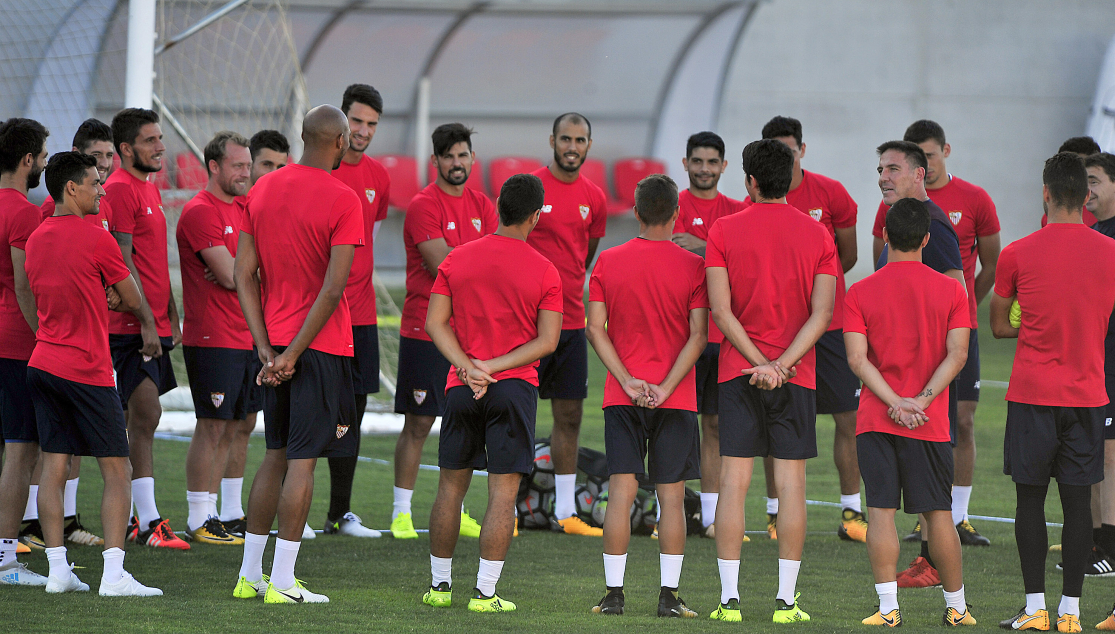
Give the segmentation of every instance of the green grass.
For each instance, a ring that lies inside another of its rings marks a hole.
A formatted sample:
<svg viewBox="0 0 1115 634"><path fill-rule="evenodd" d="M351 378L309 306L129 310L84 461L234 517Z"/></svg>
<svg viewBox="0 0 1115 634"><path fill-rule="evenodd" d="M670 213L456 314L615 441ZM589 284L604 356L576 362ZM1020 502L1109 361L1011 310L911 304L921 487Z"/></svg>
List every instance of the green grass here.
<svg viewBox="0 0 1115 634"><path fill-rule="evenodd" d="M28 587L0 590L0 632L171 632L216 630L232 633L284 631L460 632L464 631L599 632L626 629L697 632L728 630L733 627L706 620L720 597L713 542L690 537L682 580L682 596L703 618L684 622L663 622L654 617L658 587L657 542L645 537L633 537L626 580L628 615L602 618L587 612L604 594L600 540L523 531L512 547L499 587L501 595L519 604L518 613L494 616L469 614L464 607L476 576L478 541L461 539L455 560L456 605L446 611L427 608L417 600L429 582L428 543L424 536L414 541L372 540L323 536L302 545L297 575L333 601L327 606L266 606L260 601L239 601L230 596L240 562L240 548L197 546L187 554L129 547L126 567L142 581L161 587L167 596L148 600L109 600L94 594L102 567L99 548L72 547L69 554L94 593L56 597ZM836 508L810 506L808 539L799 584L803 605L814 621L800 628L821 632L864 630L858 621L875 610L876 598L864 545L838 541L834 533L838 518ZM978 529L993 541L992 548L964 550L967 596L982 629L994 628L999 620L1013 615L1022 602L1022 586L1011 524L977 520ZM985 387L977 418L978 470L971 508L973 514L1012 517L1014 488L1001 471L1001 441L1005 416L1004 389ZM741 584L745 631L775 631L770 619L776 587L777 544L755 534L743 548ZM184 465L187 443L163 440L155 441L160 509L180 531L186 516ZM353 507L369 525L384 529L390 520L392 468L362 461L357 471ZM836 473L831 460L832 420L824 415L818 420L819 457L809 462L808 498L837 501ZM936 631L944 604L939 588L900 592L907 629ZM593 360L582 444L603 449L602 392L603 368ZM1115 591L1115 582L1100 579L1085 582L1083 624L1088 628L1102 619ZM983 328L983 378L1007 380L1014 342L994 342ZM93 461L86 460L79 504L87 527L98 531L99 476ZM436 473L421 471L414 499L416 523L425 527L436 486ZM764 529L763 476L759 468L747 501L748 528ZM392 436L365 436L360 454L390 461L396 438ZM328 498L328 471L321 465L310 520L316 528L323 522ZM485 478L476 477L466 503L478 518L485 505ZM1061 585L1054 555L1048 559L1048 602L1055 609ZM263 438L252 438L246 490L263 454ZM538 437L548 436L552 418L546 403L539 405ZM46 572L45 556L40 552L23 558L34 570ZM1061 514L1055 492L1047 504L1049 521L1060 522ZM436 439L426 444L423 463L436 464ZM903 544L902 565L916 557L917 545ZM914 523L913 517L899 517L899 529L905 533ZM1051 543L1059 540L1059 529L1051 529ZM264 560L269 570L273 541Z"/></svg>

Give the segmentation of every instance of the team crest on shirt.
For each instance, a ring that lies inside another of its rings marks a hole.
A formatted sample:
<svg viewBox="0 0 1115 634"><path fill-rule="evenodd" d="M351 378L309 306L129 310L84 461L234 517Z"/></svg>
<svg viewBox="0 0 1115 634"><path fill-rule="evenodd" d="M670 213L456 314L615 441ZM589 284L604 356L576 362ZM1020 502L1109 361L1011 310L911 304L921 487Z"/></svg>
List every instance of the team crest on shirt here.
<svg viewBox="0 0 1115 634"><path fill-rule="evenodd" d="M109 229L109 224L107 220L108 219L102 219L102 224L105 230L108 231Z"/></svg>
<svg viewBox="0 0 1115 634"><path fill-rule="evenodd" d="M954 225L958 225L962 217L962 211L951 211L947 214Z"/></svg>
<svg viewBox="0 0 1115 634"><path fill-rule="evenodd" d="M583 220L588 218L590 211L590 207L587 205L579 205L579 211L581 216Z"/></svg>
<svg viewBox="0 0 1115 634"><path fill-rule="evenodd" d="M808 214L813 220L820 222L823 212L822 208L816 208L808 210Z"/></svg>
<svg viewBox="0 0 1115 634"><path fill-rule="evenodd" d="M482 223L480 218L475 217L470 219L473 226L478 233L482 230Z"/></svg>
<svg viewBox="0 0 1115 634"><path fill-rule="evenodd" d="M365 193L368 200L369 204L373 204L375 199L376 194L376 190L369 188L365 188Z"/></svg>
<svg viewBox="0 0 1115 634"><path fill-rule="evenodd" d="M692 224L696 226L702 226L704 223L702 218L698 217L693 219Z"/></svg>
<svg viewBox="0 0 1115 634"><path fill-rule="evenodd" d="M552 205L543 205L541 209L542 213L551 213L552 209Z"/></svg>
<svg viewBox="0 0 1115 634"><path fill-rule="evenodd" d="M421 405L425 401L427 394L427 390L417 389L413 389L413 397L417 405Z"/></svg>
<svg viewBox="0 0 1115 634"><path fill-rule="evenodd" d="M214 407L219 408L222 404L225 397L225 393L215 392L211 392L210 397Z"/></svg>
<svg viewBox="0 0 1115 634"><path fill-rule="evenodd" d="M455 230L456 226L454 221L450 221L447 226L447 230Z"/></svg>
<svg viewBox="0 0 1115 634"><path fill-rule="evenodd" d="M336 438L340 439L347 433L349 429L349 425L342 425L338 424L336 428Z"/></svg>

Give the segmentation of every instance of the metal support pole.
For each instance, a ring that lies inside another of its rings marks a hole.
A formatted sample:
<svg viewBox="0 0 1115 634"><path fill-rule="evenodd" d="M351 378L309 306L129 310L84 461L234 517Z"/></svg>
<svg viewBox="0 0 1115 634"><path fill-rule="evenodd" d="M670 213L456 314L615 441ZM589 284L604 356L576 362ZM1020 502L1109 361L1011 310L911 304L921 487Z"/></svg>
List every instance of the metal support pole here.
<svg viewBox="0 0 1115 634"><path fill-rule="evenodd" d="M425 187L427 176L427 165L431 151L430 144L430 94L431 84L429 76L424 76L419 81L415 117L415 156L417 167L417 181L421 187Z"/></svg>
<svg viewBox="0 0 1115 634"><path fill-rule="evenodd" d="M154 58L156 11L156 0L129 0L125 92L125 106L150 109L152 105L154 78Z"/></svg>

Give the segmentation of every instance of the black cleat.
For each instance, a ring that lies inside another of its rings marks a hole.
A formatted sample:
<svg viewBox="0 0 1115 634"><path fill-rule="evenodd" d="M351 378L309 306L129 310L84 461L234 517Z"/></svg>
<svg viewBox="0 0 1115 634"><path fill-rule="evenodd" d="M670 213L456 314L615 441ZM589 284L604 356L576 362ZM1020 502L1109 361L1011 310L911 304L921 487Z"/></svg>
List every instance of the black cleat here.
<svg viewBox="0 0 1115 634"><path fill-rule="evenodd" d="M921 542L921 528L920 521L915 524L915 526L911 532L902 538L902 541L907 542Z"/></svg>
<svg viewBox="0 0 1115 634"><path fill-rule="evenodd" d="M990 546L991 543L989 539L982 535L972 526L968 520L965 520L956 525L961 544L965 546Z"/></svg>
<svg viewBox="0 0 1115 634"><path fill-rule="evenodd" d="M236 537L244 538L246 531L246 517L242 517L237 519L221 522L228 533Z"/></svg>
<svg viewBox="0 0 1115 634"><path fill-rule="evenodd" d="M606 594L602 600L590 610L595 614L612 615L622 615L624 611L624 593L622 587L613 588L609 587Z"/></svg>
<svg viewBox="0 0 1115 634"><path fill-rule="evenodd" d="M698 616L696 612L686 606L684 602L678 595L677 589L662 587L660 593L657 614L658 617L680 618L695 618Z"/></svg>

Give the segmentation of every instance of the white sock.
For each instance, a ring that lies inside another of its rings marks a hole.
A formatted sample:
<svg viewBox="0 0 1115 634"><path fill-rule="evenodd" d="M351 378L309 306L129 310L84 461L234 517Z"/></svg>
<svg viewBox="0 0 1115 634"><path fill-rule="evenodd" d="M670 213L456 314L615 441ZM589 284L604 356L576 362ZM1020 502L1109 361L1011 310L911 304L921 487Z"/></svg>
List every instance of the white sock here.
<svg viewBox="0 0 1115 634"><path fill-rule="evenodd" d="M207 513L209 517L219 518L219 513L217 509L218 493L207 492L208 495L207 500Z"/></svg>
<svg viewBox="0 0 1115 634"><path fill-rule="evenodd" d="M63 505L64 507L64 517L72 517L76 515L76 500L79 478L73 478L66 481L65 485Z"/></svg>
<svg viewBox="0 0 1115 634"><path fill-rule="evenodd" d="M958 486L954 485L952 489L952 520L954 525L962 522L968 518L968 508L972 490L972 486Z"/></svg>
<svg viewBox="0 0 1115 634"><path fill-rule="evenodd" d="M700 492L701 513L702 523L703 527L707 527L714 523L717 503L719 493L710 493Z"/></svg>
<svg viewBox="0 0 1115 634"><path fill-rule="evenodd" d="M0 569L16 562L17 539L0 539Z"/></svg>
<svg viewBox="0 0 1115 634"><path fill-rule="evenodd" d="M879 608L880 613L885 615L899 608L897 596L897 581L881 583L875 584L875 588L879 598L880 607Z"/></svg>
<svg viewBox="0 0 1115 634"><path fill-rule="evenodd" d="M565 519L571 517L576 514L575 490L576 488L576 473L572 474L561 474L555 475L555 507L554 516L558 519Z"/></svg>
<svg viewBox="0 0 1115 634"><path fill-rule="evenodd" d="M270 580L275 588L283 590L292 588L296 581L294 571L300 545L299 541L289 541L277 537L273 565Z"/></svg>
<svg viewBox="0 0 1115 634"><path fill-rule="evenodd" d="M727 560L718 558L717 561L721 582L721 604L725 604L731 599L739 599L738 583L740 564L740 560Z"/></svg>
<svg viewBox="0 0 1115 634"><path fill-rule="evenodd" d="M242 518L246 515L242 507L242 488L244 477L238 478L223 478L221 482L221 490L220 494L221 504L219 519L222 521L230 521Z"/></svg>
<svg viewBox="0 0 1115 634"><path fill-rule="evenodd" d="M123 565L125 553L121 548L111 548L103 551L104 567L101 582L111 584L118 583L122 578L124 571Z"/></svg>
<svg viewBox="0 0 1115 634"><path fill-rule="evenodd" d="M660 554L660 574L661 586L672 589L677 589L679 584L683 563L684 555L680 555Z"/></svg>
<svg viewBox="0 0 1115 634"><path fill-rule="evenodd" d="M778 514L778 498L768 498L764 498L766 501L766 510L767 514L774 515Z"/></svg>
<svg viewBox="0 0 1115 634"><path fill-rule="evenodd" d="M1026 599L1026 613L1031 615L1035 614L1038 610L1046 610L1045 593L1028 593L1025 595Z"/></svg>
<svg viewBox="0 0 1115 634"><path fill-rule="evenodd" d="M431 555L430 557L432 582L430 587L436 587L442 582L447 583L451 588L452 558L441 558Z"/></svg>
<svg viewBox="0 0 1115 634"><path fill-rule="evenodd" d="M858 493L847 495L841 494L840 499L841 507L844 509L850 509L858 513L862 513L862 510L860 494Z"/></svg>
<svg viewBox="0 0 1115 634"><path fill-rule="evenodd" d="M1058 610L1058 616L1069 614L1079 616L1079 597L1071 597L1063 595L1062 596Z"/></svg>
<svg viewBox="0 0 1115 634"><path fill-rule="evenodd" d="M480 558L478 571L476 588L486 597L490 597L495 595L495 589L504 565L504 561L493 561Z"/></svg>
<svg viewBox="0 0 1115 634"><path fill-rule="evenodd" d="M65 546L60 547L46 548L45 551L49 564L49 575L58 579L68 579L70 572L69 564L67 561Z"/></svg>
<svg viewBox="0 0 1115 634"><path fill-rule="evenodd" d="M397 486L393 488L393 506L392 521L401 514L406 513L411 513L411 502L413 494L413 490L402 488Z"/></svg>
<svg viewBox="0 0 1115 634"><path fill-rule="evenodd" d="M269 534L253 534L246 531L242 564L239 575L252 582L259 581L262 577L262 562L265 549L269 538Z"/></svg>
<svg viewBox="0 0 1115 634"><path fill-rule="evenodd" d="M144 477L132 479L132 497L136 510L139 522L140 532L150 529L150 523L161 518L156 503L154 491L154 477Z"/></svg>
<svg viewBox="0 0 1115 634"><path fill-rule="evenodd" d="M192 531L196 530L204 524L209 515L209 493L206 491L199 492L187 491L187 499L189 510L187 522L187 528ZM146 527L141 516L141 529Z"/></svg>
<svg viewBox="0 0 1115 634"><path fill-rule="evenodd" d="M963 585L960 589L954 592L943 591L943 593L947 608L953 608L959 613L963 614L967 609L966 605L964 588Z"/></svg>
<svg viewBox="0 0 1115 634"><path fill-rule="evenodd" d="M606 587L610 588L623 586L627 559L627 554L617 555L610 555L605 553L603 556Z"/></svg>
<svg viewBox="0 0 1115 634"><path fill-rule="evenodd" d="M22 521L25 522L38 519L37 495L39 487L39 485L30 485L29 490L27 503L25 508L25 512Z"/></svg>
<svg viewBox="0 0 1115 634"><path fill-rule="evenodd" d="M783 600L787 605L793 605L795 601L796 584L801 562L795 560L781 559L778 560L779 575L778 592L775 598Z"/></svg>

